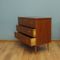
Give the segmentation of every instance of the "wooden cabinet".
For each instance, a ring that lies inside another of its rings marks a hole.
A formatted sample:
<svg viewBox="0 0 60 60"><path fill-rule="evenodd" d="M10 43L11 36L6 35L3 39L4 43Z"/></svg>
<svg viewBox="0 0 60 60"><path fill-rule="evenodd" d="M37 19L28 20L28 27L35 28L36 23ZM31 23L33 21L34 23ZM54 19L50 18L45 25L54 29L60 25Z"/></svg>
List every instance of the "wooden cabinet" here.
<svg viewBox="0 0 60 60"><path fill-rule="evenodd" d="M24 17L18 17L18 25L16 25L16 28L17 32L15 32L15 36L20 42L21 43L31 46L38 46L44 44L49 44L47 43L51 42L51 18L47 17L49 18L38 18Z"/></svg>

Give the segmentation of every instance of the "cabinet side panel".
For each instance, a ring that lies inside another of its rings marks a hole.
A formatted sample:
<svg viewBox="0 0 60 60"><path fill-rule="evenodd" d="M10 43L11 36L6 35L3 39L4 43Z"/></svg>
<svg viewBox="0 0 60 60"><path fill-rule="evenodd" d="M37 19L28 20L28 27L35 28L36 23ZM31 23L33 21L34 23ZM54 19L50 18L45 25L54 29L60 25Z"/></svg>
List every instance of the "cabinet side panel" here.
<svg viewBox="0 0 60 60"><path fill-rule="evenodd" d="M43 20L38 20L36 23L36 37L38 41L37 40L37 45L42 44L49 43L51 40L51 19L45 19Z"/></svg>

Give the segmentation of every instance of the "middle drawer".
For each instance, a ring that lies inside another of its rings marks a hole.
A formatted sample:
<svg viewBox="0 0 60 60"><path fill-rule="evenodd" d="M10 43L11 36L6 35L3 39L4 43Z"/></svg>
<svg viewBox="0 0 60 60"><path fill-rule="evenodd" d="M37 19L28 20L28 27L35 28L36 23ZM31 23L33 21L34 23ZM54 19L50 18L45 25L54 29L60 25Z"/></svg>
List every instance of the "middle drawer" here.
<svg viewBox="0 0 60 60"><path fill-rule="evenodd" d="M36 37L36 29L29 28L21 25L16 25L16 29L17 31L25 34L31 37Z"/></svg>

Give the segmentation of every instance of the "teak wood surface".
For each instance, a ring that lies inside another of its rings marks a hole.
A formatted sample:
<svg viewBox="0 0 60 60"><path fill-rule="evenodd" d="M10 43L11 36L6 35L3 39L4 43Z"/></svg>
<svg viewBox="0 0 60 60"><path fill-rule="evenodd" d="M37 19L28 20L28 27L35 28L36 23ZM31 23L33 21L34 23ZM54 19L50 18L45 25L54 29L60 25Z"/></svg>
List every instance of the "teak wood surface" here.
<svg viewBox="0 0 60 60"><path fill-rule="evenodd" d="M51 18L36 18L22 17L18 17L18 23L17 28L16 26L17 31L15 36L17 36L16 39L18 36L20 41L24 41L22 42L24 43L31 46L31 43L33 40L33 44L32 45L35 46L39 46L43 44L47 44L51 42ZM30 38L30 39L26 39L26 37ZM31 40L32 37L34 39ZM25 42L26 40L27 42L28 43ZM34 31L32 30L35 29ZM24 38L22 37L25 36ZM34 42L35 40L35 44ZM19 34L20 35L18 35L18 34ZM34 36L34 34L35 34L35 35ZM23 36L21 36L21 35L22 35ZM19 37L19 36L20 36L20 37Z"/></svg>

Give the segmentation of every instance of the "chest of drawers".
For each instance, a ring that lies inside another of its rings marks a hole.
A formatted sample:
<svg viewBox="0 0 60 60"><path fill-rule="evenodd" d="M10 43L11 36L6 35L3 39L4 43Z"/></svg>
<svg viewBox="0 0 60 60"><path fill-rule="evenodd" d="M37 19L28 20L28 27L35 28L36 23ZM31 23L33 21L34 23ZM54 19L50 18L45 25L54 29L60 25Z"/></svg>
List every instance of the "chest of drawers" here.
<svg viewBox="0 0 60 60"><path fill-rule="evenodd" d="M17 32L15 32L15 36L19 41L21 43L31 46L38 46L44 44L49 44L47 43L51 42L51 18L38 18L24 17L18 17L18 25L16 25L16 28Z"/></svg>

